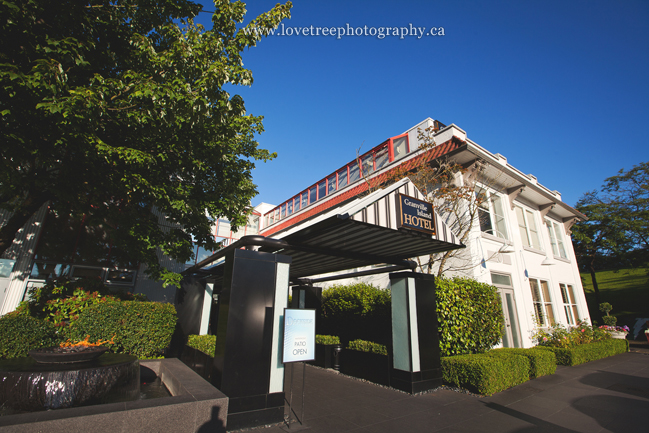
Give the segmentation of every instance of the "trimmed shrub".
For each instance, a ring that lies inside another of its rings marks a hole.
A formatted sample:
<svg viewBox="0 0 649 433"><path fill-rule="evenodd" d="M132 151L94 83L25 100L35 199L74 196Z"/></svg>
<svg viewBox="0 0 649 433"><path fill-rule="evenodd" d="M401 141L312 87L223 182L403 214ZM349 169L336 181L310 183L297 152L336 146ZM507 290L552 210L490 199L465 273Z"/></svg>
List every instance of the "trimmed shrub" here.
<svg viewBox="0 0 649 433"><path fill-rule="evenodd" d="M140 358L151 358L161 356L164 349L169 345L176 323L176 312L173 305L164 303L126 301L128 302L115 302L92 305L81 312L78 319L67 330L68 337L75 341L84 339L89 334L92 342L99 339L110 340L114 337L114 344L109 346L113 352L121 352L134 355Z"/></svg>
<svg viewBox="0 0 649 433"><path fill-rule="evenodd" d="M317 334L315 338L315 342L316 344L327 345L333 345L340 344L340 340L339 337L335 336L327 335L321 335Z"/></svg>
<svg viewBox="0 0 649 433"><path fill-rule="evenodd" d="M55 326L48 322L25 315L21 314L8 314L0 318L0 358L4 359L11 358L28 356L28 351L39 348L58 345L62 339Z"/></svg>
<svg viewBox="0 0 649 433"><path fill-rule="evenodd" d="M337 335L345 343L355 339L362 339L374 341L389 345L391 338L391 300L389 291L380 289L370 284L360 283L351 285L336 285L324 291L322 297L321 319L318 324L319 326L318 333Z"/></svg>
<svg viewBox="0 0 649 433"><path fill-rule="evenodd" d="M462 355L450 357L445 357L441 359L442 374L444 382L450 385L488 396L525 382L529 380L530 362L528 357L513 354L509 356L491 356L484 354L476 355Z"/></svg>
<svg viewBox="0 0 649 433"><path fill-rule="evenodd" d="M559 347L551 347L547 346L539 347L539 350L545 350L554 352L558 365L573 366L622 353L628 352L629 344L627 340L617 339L608 339L606 340L565 348Z"/></svg>
<svg viewBox="0 0 649 433"><path fill-rule="evenodd" d="M187 346L191 347L213 358L215 355L216 343L217 335L189 335L188 337Z"/></svg>
<svg viewBox="0 0 649 433"><path fill-rule="evenodd" d="M386 355L388 354L386 346L371 341L359 340L353 340L355 341L350 341L347 348L352 350L377 354L382 355Z"/></svg>
<svg viewBox="0 0 649 433"><path fill-rule="evenodd" d="M501 303L501 299L496 288L488 284L478 282L468 278L456 278L436 278L437 313L439 324L440 347L442 356L447 356L485 352L500 342L504 326L504 320Z"/></svg>
<svg viewBox="0 0 649 433"><path fill-rule="evenodd" d="M536 348L525 349L521 348L502 348L500 349L495 349L485 353L485 355L492 356L504 356L519 355L527 357L530 365L529 374L530 379L547 375L555 374L557 365L556 358L553 352Z"/></svg>

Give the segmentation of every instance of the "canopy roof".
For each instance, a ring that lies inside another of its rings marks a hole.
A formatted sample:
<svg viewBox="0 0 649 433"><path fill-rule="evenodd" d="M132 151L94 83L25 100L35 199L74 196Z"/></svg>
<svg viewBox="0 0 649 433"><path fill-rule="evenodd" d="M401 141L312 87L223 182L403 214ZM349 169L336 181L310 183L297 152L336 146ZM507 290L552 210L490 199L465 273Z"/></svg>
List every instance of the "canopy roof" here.
<svg viewBox="0 0 649 433"><path fill-rule="evenodd" d="M246 236L184 272L185 274L196 272L216 276L222 275L223 260L214 267L214 263L236 248L257 246L259 251L291 256L290 279L294 282L300 278L370 266L387 264L414 269L415 263L407 259L464 247L435 211L436 235L431 235L403 228L397 229L396 195L400 193L422 200L426 199L407 178L361 198L357 198L289 228L271 238L260 236ZM391 266L386 271L395 269Z"/></svg>

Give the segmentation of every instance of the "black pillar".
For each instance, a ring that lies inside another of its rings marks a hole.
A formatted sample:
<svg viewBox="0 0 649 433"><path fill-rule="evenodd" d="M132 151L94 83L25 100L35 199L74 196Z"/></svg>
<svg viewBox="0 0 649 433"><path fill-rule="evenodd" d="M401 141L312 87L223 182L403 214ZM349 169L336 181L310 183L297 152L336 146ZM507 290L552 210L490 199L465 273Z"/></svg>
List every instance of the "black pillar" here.
<svg viewBox="0 0 649 433"><path fill-rule="evenodd" d="M222 290L220 295L216 350L214 362L213 384L229 397L228 419L227 426L228 430L245 428L283 421L284 413L284 367L281 363L281 342L283 327L283 314L288 302L288 288L290 257L254 251L237 249L227 255Z"/></svg>
<svg viewBox="0 0 649 433"><path fill-rule="evenodd" d="M314 309L320 312L322 295L322 288L318 287L301 285L302 286L295 286L291 288L292 292L292 298L291 307L297 309Z"/></svg>
<svg viewBox="0 0 649 433"><path fill-rule="evenodd" d="M392 317L393 367L391 371L391 386L410 393L418 393L439 387L442 383L441 364L439 344L434 276L410 272L390 273L390 278L392 298Z"/></svg>

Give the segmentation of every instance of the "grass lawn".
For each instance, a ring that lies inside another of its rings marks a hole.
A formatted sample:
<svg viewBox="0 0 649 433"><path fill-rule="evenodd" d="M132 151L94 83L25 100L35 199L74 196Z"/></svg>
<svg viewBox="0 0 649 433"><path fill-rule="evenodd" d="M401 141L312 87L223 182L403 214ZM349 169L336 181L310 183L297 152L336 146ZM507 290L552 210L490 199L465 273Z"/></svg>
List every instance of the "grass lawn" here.
<svg viewBox="0 0 649 433"><path fill-rule="evenodd" d="M618 325L627 325L631 328L637 317L649 318L649 269L645 268L625 269L615 271L601 271L596 273L600 294L601 302L608 302L614 307L610 314L618 318ZM584 288L589 309L592 319L597 321L601 314L596 303L590 273L582 273L581 277Z"/></svg>

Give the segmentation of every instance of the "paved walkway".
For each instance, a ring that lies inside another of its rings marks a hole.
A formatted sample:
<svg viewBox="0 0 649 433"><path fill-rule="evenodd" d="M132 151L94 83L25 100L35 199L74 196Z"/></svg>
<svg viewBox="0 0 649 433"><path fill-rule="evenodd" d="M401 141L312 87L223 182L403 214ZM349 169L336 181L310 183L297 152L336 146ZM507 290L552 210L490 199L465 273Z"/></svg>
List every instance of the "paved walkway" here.
<svg viewBox="0 0 649 433"><path fill-rule="evenodd" d="M304 414L304 431L312 433L359 432L515 432L519 433L538 432L617 432L621 433L649 432L649 350L631 352L573 367L558 367L556 374L536 379L489 397L479 397L443 389L423 395L413 396L341 375L333 371L307 366ZM301 393L302 365L295 365L293 394L294 411L299 418L301 412ZM277 426L253 429L259 433L282 433L300 430L300 423L295 423L290 428ZM286 376L290 381L290 366Z"/></svg>

